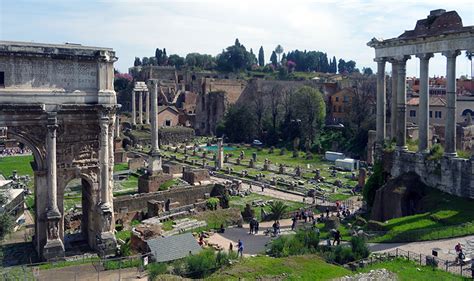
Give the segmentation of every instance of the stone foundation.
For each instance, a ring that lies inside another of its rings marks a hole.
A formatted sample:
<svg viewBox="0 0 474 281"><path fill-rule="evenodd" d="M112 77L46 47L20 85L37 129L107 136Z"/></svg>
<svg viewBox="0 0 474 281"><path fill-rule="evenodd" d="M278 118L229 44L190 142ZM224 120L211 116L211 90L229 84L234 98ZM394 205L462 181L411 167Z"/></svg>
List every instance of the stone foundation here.
<svg viewBox="0 0 474 281"><path fill-rule="evenodd" d="M210 177L209 173L207 169L189 169L184 171L183 172L183 179L191 185L200 185L210 183Z"/></svg>
<svg viewBox="0 0 474 281"><path fill-rule="evenodd" d="M172 175L162 173L158 173L154 175L147 174L140 176L138 180L138 189L139 193L149 193L158 191L161 185L162 184L167 181L171 179L172 179Z"/></svg>

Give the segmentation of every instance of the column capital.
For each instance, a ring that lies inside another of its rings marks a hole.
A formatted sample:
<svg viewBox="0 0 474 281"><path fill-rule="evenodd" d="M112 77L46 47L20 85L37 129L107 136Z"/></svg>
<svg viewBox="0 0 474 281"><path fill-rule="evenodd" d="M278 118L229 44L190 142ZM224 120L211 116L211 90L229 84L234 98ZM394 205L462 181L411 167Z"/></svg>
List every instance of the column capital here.
<svg viewBox="0 0 474 281"><path fill-rule="evenodd" d="M419 53L421 54L416 54L416 57L420 59L421 60L428 60L434 56L433 53Z"/></svg>
<svg viewBox="0 0 474 281"><path fill-rule="evenodd" d="M446 51L442 52L442 55L447 57L448 58L454 58L459 55L461 54L460 50L454 50L450 51Z"/></svg>
<svg viewBox="0 0 474 281"><path fill-rule="evenodd" d="M378 57L374 58L374 61L378 63L385 63L387 60L387 58L383 57Z"/></svg>
<svg viewBox="0 0 474 281"><path fill-rule="evenodd" d="M411 56L409 55L401 55L399 56L395 56L390 58L390 60L392 63L401 64L405 64L407 60L411 59Z"/></svg>

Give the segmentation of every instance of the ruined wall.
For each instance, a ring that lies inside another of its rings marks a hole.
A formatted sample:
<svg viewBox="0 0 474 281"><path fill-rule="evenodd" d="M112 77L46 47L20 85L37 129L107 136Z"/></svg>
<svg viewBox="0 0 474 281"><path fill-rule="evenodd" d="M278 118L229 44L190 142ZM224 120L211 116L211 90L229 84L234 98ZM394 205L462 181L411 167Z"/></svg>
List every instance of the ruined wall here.
<svg viewBox="0 0 474 281"><path fill-rule="evenodd" d="M421 180L427 185L445 192L461 197L474 198L474 180L472 168L473 166L471 160L458 158L450 158L444 157L439 160L428 160L426 155L418 153L410 152L395 151L393 154L393 165L391 169L391 176L395 177L412 171L419 175Z"/></svg>
<svg viewBox="0 0 474 281"><path fill-rule="evenodd" d="M214 184L202 186L196 186L176 187L166 191L160 191L152 193L147 193L136 195L127 195L114 198L114 212L118 213L137 212L142 211L146 212L148 207L148 201L152 200L163 201L170 199L172 204L173 203L179 202L179 206L187 205L195 203L198 199L204 199L206 194L210 194L214 187Z"/></svg>

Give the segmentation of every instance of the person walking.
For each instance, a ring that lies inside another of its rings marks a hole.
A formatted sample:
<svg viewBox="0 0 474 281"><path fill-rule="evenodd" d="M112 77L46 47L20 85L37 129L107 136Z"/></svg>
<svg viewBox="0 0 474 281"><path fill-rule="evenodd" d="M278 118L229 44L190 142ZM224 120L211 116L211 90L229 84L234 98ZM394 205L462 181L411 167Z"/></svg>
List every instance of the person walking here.
<svg viewBox="0 0 474 281"><path fill-rule="evenodd" d="M238 243L238 257L240 254L241 259L243 257L243 253L244 247L243 243L239 238Z"/></svg>
<svg viewBox="0 0 474 281"><path fill-rule="evenodd" d="M297 222L297 220L296 216L293 216L292 221L291 230L295 230Z"/></svg>

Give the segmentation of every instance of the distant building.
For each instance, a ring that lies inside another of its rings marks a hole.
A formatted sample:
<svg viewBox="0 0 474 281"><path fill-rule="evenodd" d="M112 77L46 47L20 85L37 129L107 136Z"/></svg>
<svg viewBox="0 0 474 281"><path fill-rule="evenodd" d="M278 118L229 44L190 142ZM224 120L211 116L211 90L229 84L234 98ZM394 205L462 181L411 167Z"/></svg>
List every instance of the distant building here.
<svg viewBox="0 0 474 281"><path fill-rule="evenodd" d="M24 190L17 188L11 188L12 180L5 180L3 176L0 176L0 193L5 197L6 201L4 204L0 205L0 214L5 212L12 216L16 223L18 225L23 218L24 220Z"/></svg>
<svg viewBox="0 0 474 281"><path fill-rule="evenodd" d="M162 127L168 127L175 126L179 125L179 116L180 112L173 106L159 106L158 113L158 125Z"/></svg>

